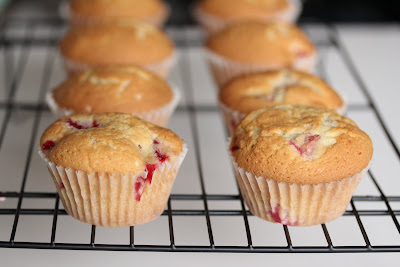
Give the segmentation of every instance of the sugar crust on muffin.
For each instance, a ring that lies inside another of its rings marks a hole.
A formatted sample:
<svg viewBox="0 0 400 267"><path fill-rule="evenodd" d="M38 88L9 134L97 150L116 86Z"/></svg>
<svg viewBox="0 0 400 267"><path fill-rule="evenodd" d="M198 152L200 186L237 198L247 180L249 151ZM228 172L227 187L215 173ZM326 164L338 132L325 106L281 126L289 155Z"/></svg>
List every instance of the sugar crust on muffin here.
<svg viewBox="0 0 400 267"><path fill-rule="evenodd" d="M84 171L88 173L96 172L121 173L136 173L153 171L156 166L166 161L173 161L182 151L183 141L175 133L168 129L162 128L131 115L119 113L104 113L102 114L77 114L61 118L48 127L41 137L40 144L41 150L51 162L64 167Z"/></svg>
<svg viewBox="0 0 400 267"><path fill-rule="evenodd" d="M223 104L232 109L245 114L261 108L277 105L305 105L333 109L340 109L344 104L340 96L322 79L314 75L299 71L287 69L271 71L243 75L233 79L222 88L219 93L219 99Z"/></svg>
<svg viewBox="0 0 400 267"><path fill-rule="evenodd" d="M240 167L258 176L267 177L279 182L310 184L328 183L350 177L360 172L367 167L372 157L373 149L371 140L367 134L360 129L351 119L341 116L334 112L326 109L300 106L276 106L255 111L249 114L238 126L234 133L230 147L234 159Z"/></svg>
<svg viewBox="0 0 400 267"><path fill-rule="evenodd" d="M171 102L173 97L173 93L169 85L162 79L156 75L136 66L101 66L86 71L80 74L71 77L54 89L52 96L59 107L71 110L77 113L82 112L88 113L89 112L121 112L125 113L144 112L159 108Z"/></svg>

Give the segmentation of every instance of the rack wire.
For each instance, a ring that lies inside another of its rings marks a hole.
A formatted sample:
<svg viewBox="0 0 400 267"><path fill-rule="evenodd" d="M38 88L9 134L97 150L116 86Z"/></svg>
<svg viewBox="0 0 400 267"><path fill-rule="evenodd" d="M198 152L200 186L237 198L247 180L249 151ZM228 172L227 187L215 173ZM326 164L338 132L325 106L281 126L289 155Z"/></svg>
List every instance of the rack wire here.
<svg viewBox="0 0 400 267"><path fill-rule="evenodd" d="M29 48L38 47L50 48L55 46L59 37L60 29L64 27L63 22L52 19L8 19L1 22L0 50L4 51L17 47L21 47L21 54L15 66L6 52L4 57L5 63L4 75L7 95L4 100L0 101L0 111L4 113L3 121L0 127L0 149L3 147L6 133L9 126L12 113L19 111L26 111L34 114L29 139L21 185L18 191L7 191L7 188L0 188L0 198L17 199L16 209L0 208L0 223L2 215L14 216L12 229L8 240L0 240L0 247L11 248L86 250L141 251L188 252L224 252L247 253L334 253L357 252L400 252L400 245L371 245L369 234L361 218L365 216L390 217L399 235L400 231L399 221L396 216L400 215L400 210L394 210L389 203L400 202L400 195L386 196L379 183L379 179L370 171L369 176L380 195L376 196L360 195L353 197L350 204L351 209L346 211L344 216L353 217L357 222L358 228L361 233L365 244L359 246L349 245L335 246L332 241L332 235L325 224L320 225L326 240L326 245L318 246L297 246L293 245L290 227L282 226L287 245L281 246L254 246L249 217L253 215L248 211L240 194L207 194L201 158L198 115L202 113L219 113L217 105L204 105L196 104L188 55L182 52L179 68L183 78L183 83L188 90L185 91L186 103L178 108L177 113L184 113L189 115L191 132L193 136L195 156L197 160L196 168L199 174L201 194L172 194L162 215L168 217L169 245L152 244L148 245L140 245L135 242L135 227L129 227L129 242L125 244L101 244L96 242L97 227L92 225L90 237L87 243L60 243L56 241L59 217L66 215L65 209L60 208L60 201L57 193L49 192L30 192L25 190L33 155L36 151L35 144L39 134L38 127L44 114L50 112L43 101L55 61L52 53L47 53L41 79L40 92L34 103L23 103L15 100L18 82L28 62ZM367 100L367 105L350 105L348 110L367 110L373 112L399 160L400 152L366 86L354 64L336 29L331 25L326 25L329 38L327 42L317 43L319 47L335 47ZM208 239L208 245L176 245L175 238L174 219L179 216L200 216L205 218L207 227ZM211 221L212 216L220 216L242 218L248 244L244 246L230 245L220 246L215 244L214 237L215 230ZM49 242L16 241L16 234L20 229L19 219L23 215L52 216L51 235ZM28 202L33 199L46 199L54 201L54 208L39 208L33 209L23 208L23 202ZM33 30L44 25L51 25L58 29L50 38L33 38ZM209 201L240 202L240 209L209 209ZM200 201L204 204L204 209L181 209L173 208L171 201L181 202ZM355 205L360 202L373 203L384 203L386 210L358 210ZM199 45L199 41L180 35L174 39L180 48ZM9 24L25 29L25 33L21 36L10 36L5 33ZM323 60L320 66L320 73L324 73Z"/></svg>

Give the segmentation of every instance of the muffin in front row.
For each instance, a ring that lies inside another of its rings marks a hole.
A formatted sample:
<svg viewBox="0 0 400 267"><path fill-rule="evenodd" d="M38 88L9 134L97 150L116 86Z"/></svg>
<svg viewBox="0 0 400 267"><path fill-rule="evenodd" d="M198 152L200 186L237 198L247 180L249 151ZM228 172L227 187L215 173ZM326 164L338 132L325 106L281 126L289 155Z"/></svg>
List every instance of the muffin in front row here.
<svg viewBox="0 0 400 267"><path fill-rule="evenodd" d="M114 227L120 227L131 226L146 223L158 217L164 210L176 176L187 151L186 145L177 135L170 130L156 126L137 117L128 114L114 113L105 113L101 114L77 114L61 118L48 127L41 137L39 153L46 163L64 207L68 214L83 222L99 226Z"/></svg>
<svg viewBox="0 0 400 267"><path fill-rule="evenodd" d="M270 107L277 105L302 105L318 107L330 109L342 114L345 112L345 104L340 95L336 92L322 79L314 75L299 71L288 69L269 71L257 73L246 74L235 78L226 84L219 92L219 103L229 130L231 135L236 127L245 116L251 112L261 108Z"/></svg>
<svg viewBox="0 0 400 267"><path fill-rule="evenodd" d="M163 77L167 76L175 63L176 57L175 47L173 43L166 34L159 29L149 24L138 22L119 22L113 24L76 26L70 29L61 40L59 44L60 52L63 58L65 67L68 73L72 74L84 71L88 68L99 66L117 64L123 64L138 65Z"/></svg>
<svg viewBox="0 0 400 267"><path fill-rule="evenodd" d="M334 220L344 213L353 193L367 170L373 154L373 145L368 135L364 132L351 120L327 109L297 106L279 106L257 110L251 113L240 123L233 136L230 146L230 152L240 189L248 207L253 214L265 220L292 226L307 226L325 223Z"/></svg>
<svg viewBox="0 0 400 267"><path fill-rule="evenodd" d="M51 92L48 93L46 99L51 110L59 117L69 115L75 113L94 113L115 112L130 113L160 126L166 126L178 103L180 98L180 94L178 90L169 86L163 79L154 74L136 66L100 66L70 77Z"/></svg>
<svg viewBox="0 0 400 267"><path fill-rule="evenodd" d="M203 1L198 1L193 10L194 16L205 31L212 34L222 29L231 24L248 20L256 20L265 22L272 21L282 21L291 23L295 23L300 13L301 5L299 0L228 0L201 0Z"/></svg>
<svg viewBox="0 0 400 267"><path fill-rule="evenodd" d="M248 21L234 24L217 33L209 38L205 44L206 54L213 74L218 86L221 87L232 78L243 74L283 68L291 68L308 72L313 72L316 62L317 52L313 44L299 28L293 25L281 22L274 22L266 23L255 21Z"/></svg>
<svg viewBox="0 0 400 267"><path fill-rule="evenodd" d="M114 23L120 21L140 21L148 23L161 28L169 15L169 8L163 1L159 0L92 0L71 0L65 7L64 13L71 24L76 25L101 24Z"/></svg>

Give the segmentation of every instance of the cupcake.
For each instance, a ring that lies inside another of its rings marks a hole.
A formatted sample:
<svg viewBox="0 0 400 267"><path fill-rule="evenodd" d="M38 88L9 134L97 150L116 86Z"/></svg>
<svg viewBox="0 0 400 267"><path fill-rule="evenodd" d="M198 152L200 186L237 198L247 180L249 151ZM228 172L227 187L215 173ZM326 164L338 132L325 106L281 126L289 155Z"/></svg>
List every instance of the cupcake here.
<svg viewBox="0 0 400 267"><path fill-rule="evenodd" d="M318 77L304 72L287 69L277 70L258 73L246 74L235 78L226 84L219 92L219 103L227 124L229 130L231 134L242 119L249 113L258 109L266 107L271 107L275 105L302 105L319 107L334 110L340 114L344 114L345 108L343 100L325 81Z"/></svg>
<svg viewBox="0 0 400 267"><path fill-rule="evenodd" d="M356 124L351 120L327 109L299 106L276 106L258 110L251 113L240 123L235 131L230 144L230 153L241 192L250 211L256 216L265 220L292 226L308 226L325 223L334 220L343 214L356 187L367 170L373 153L372 143L368 135L358 128Z"/></svg>
<svg viewBox="0 0 400 267"><path fill-rule="evenodd" d="M59 117L69 115L73 113L94 113L115 112L130 113L160 126L165 126L177 106L180 96L179 92L173 89L161 78L139 67L133 66L101 66L93 69L89 69L82 73L70 77L51 92L49 92L46 99L51 110Z"/></svg>
<svg viewBox="0 0 400 267"><path fill-rule="evenodd" d="M73 25L101 24L108 23L112 23L120 21L130 21L134 20L141 21L160 27L162 26L168 17L169 13L169 9L163 1L159 0L93 0L72 0L67 5L67 17Z"/></svg>
<svg viewBox="0 0 400 267"><path fill-rule="evenodd" d="M175 177L187 151L185 144L176 134L167 129L156 126L137 117L128 114L114 113L104 113L102 114L77 114L61 118L48 127L41 137L40 144L40 154L46 163L67 213L80 221L99 226L114 227L120 227L138 225L148 222L156 218L163 212L170 194Z"/></svg>
<svg viewBox="0 0 400 267"><path fill-rule="evenodd" d="M175 48L173 43L164 32L155 27L148 24L137 22L132 22L126 23L120 22L115 24L97 25L91 25L75 27L69 30L59 43L60 48L60 52L64 60L64 64L69 74L80 72L88 68L103 65L121 64L138 65L163 77L167 76L175 61Z"/></svg>
<svg viewBox="0 0 400 267"><path fill-rule="evenodd" d="M230 79L241 74L256 72L274 69L288 68L292 68L309 72L313 71L316 59L316 50L314 46L311 42L299 28L293 25L280 22L274 22L266 23L254 21L249 21L236 24L230 26L210 37L205 44L208 60L217 83L221 87Z"/></svg>
<svg viewBox="0 0 400 267"><path fill-rule="evenodd" d="M218 31L230 24L242 21L251 20L256 20L265 22L272 21L281 21L291 23L295 23L300 13L300 1L296 0L226 0L204 0L198 2L194 9L194 16L201 26L209 33L213 33Z"/></svg>

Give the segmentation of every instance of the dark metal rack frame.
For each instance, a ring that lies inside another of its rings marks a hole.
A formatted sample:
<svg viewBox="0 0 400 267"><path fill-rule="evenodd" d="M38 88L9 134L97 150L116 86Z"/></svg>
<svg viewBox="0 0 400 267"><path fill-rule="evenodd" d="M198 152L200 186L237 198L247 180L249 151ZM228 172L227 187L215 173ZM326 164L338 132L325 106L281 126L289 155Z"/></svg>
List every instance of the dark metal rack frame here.
<svg viewBox="0 0 400 267"><path fill-rule="evenodd" d="M134 227L129 228L130 242L124 245L98 244L95 239L96 235L96 226L92 226L90 240L86 243L55 243L58 216L66 215L65 210L59 209L59 198L56 193L40 192L25 192L25 186L32 157L35 152L34 144L38 136L38 128L43 112L48 112L47 106L43 102L44 96L52 69L54 59L48 52L41 82L41 90L36 103L32 104L17 103L14 101L17 85L26 65L30 46L39 46L50 47L56 44L58 38L33 38L32 29L40 25L62 26L62 22L55 20L49 20L37 19L29 20L14 19L14 23L27 25L27 34L22 38L8 37L3 33L9 21L3 20L0 25L2 32L0 36L0 50L18 45L24 47L14 72L6 69L6 83L8 90L6 101L0 102L0 110L5 112L4 120L0 127L0 150L3 143L12 112L21 110L35 113L22 182L18 192L0 191L0 197L13 198L19 200L16 209L0 209L0 215L14 215L14 221L9 240L0 240L0 248L62 249L71 250L146 251L173 252L215 252L238 253L343 253L366 252L400 252L400 246L372 246L360 216L390 216L400 235L400 225L395 215L400 215L400 210L393 210L389 202L400 202L400 196L385 196L376 178L370 170L369 175L381 196L354 196L351 201L351 210L346 211L344 216L354 216L364 240L365 246L333 246L330 234L325 224L321 225L327 244L326 246L293 246L288 226L283 226L287 246L253 246L251 232L247 216L253 216L247 210L240 195L226 195L206 194L200 159L197 114L203 112L219 112L217 106L203 106L195 105L188 58L183 55L183 61L180 66L185 86L190 89L185 92L189 103L178 108L177 112L185 112L189 114L191 123L191 130L194 140L194 149L196 154L198 171L200 175L201 194L172 194L168 202L167 208L162 215L168 217L170 245L141 245L135 244ZM368 101L368 105L350 105L348 110L369 110L373 111L393 149L400 161L400 152L388 130L380 112L377 108L366 86L353 63L335 28L331 25L326 25L329 35L328 43L317 44L321 46L332 46L338 51L350 72ZM209 246L181 246L175 245L173 216L205 216L209 240ZM243 216L247 239L247 246L215 246L214 241L213 231L210 216ZM20 215L38 215L53 216L50 242L19 242L15 240ZM26 199L54 199L54 209L22 209L22 202ZM241 205L241 210L208 210L208 201L239 201ZM203 201L204 209L196 210L172 209L170 200L179 201ZM354 202L380 202L386 205L387 210L357 210ZM185 47L196 45L188 39L176 40L178 46ZM5 55L6 66L10 66L11 62ZM320 63L321 72L324 73L323 61Z"/></svg>

